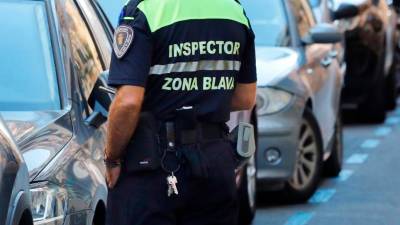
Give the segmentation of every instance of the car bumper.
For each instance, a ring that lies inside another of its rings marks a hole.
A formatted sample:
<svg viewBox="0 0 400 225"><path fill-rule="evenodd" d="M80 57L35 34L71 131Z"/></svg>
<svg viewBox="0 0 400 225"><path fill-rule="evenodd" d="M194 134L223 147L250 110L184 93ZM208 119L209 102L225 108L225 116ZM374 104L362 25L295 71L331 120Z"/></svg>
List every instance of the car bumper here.
<svg viewBox="0 0 400 225"><path fill-rule="evenodd" d="M260 187L265 185L262 184L270 184L287 180L292 176L296 160L296 153L297 149L300 123L304 110L304 102L300 99L296 99L284 110L272 115L258 116L258 133L259 131L258 139L257 162L257 181ZM274 148L280 152L280 159L275 163L268 162L266 158L266 152Z"/></svg>

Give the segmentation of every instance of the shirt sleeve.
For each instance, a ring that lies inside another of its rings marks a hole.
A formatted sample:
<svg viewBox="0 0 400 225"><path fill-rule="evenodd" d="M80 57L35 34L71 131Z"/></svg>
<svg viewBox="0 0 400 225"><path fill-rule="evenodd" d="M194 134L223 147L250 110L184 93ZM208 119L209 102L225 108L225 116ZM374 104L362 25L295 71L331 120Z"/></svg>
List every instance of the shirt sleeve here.
<svg viewBox="0 0 400 225"><path fill-rule="evenodd" d="M245 47L244 54L242 59L242 63L238 79L238 83L246 83L244 84L254 83L257 81L256 60L255 50L255 46L254 39L255 41L255 36L251 28L249 28L247 34L246 49Z"/></svg>
<svg viewBox="0 0 400 225"><path fill-rule="evenodd" d="M152 52L152 47L151 32L144 14L138 9L130 10L133 12L124 12L127 8L124 8L123 15L121 15L119 27L125 26L125 30L131 28L133 32L133 37L130 43L125 39L118 39L118 27L116 30L114 37L113 52L111 60L108 83L110 86L117 87L123 85L129 85L145 87L151 64ZM116 45L118 41L120 47L119 49ZM121 47L126 44L127 48ZM126 42L121 44L124 40Z"/></svg>

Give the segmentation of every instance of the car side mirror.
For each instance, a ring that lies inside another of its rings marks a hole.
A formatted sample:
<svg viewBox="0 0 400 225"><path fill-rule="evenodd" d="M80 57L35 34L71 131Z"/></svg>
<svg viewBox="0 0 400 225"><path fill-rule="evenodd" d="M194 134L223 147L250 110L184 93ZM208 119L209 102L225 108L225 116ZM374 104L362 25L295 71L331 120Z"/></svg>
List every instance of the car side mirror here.
<svg viewBox="0 0 400 225"><path fill-rule="evenodd" d="M322 24L318 24L309 30L308 34L304 37L302 39L303 43L307 45L308 44L320 44L335 43L340 42L342 41L344 37L343 32L339 31L337 27L336 26L331 24L321 23Z"/></svg>
<svg viewBox="0 0 400 225"><path fill-rule="evenodd" d="M337 20L341 19L350 18L357 16L359 13L359 8L355 5L347 3L343 3L339 5L339 6L332 14L333 20Z"/></svg>
<svg viewBox="0 0 400 225"><path fill-rule="evenodd" d="M88 117L85 121L86 124L97 128L104 124L107 120L109 108L112 102L114 95L115 91L107 85L108 79L108 71L103 71L99 76L89 97L88 102L89 105L93 111Z"/></svg>

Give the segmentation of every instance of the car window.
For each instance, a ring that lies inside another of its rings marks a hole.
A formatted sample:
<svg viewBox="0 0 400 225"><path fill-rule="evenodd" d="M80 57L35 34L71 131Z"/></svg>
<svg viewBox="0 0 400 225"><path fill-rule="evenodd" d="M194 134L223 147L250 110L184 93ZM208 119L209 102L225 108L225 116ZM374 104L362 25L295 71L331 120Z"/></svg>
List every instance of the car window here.
<svg viewBox="0 0 400 225"><path fill-rule="evenodd" d="M97 0L101 7L104 11L107 16L114 27L116 27L118 23L120 13L126 1L127 0Z"/></svg>
<svg viewBox="0 0 400 225"><path fill-rule="evenodd" d="M285 12L285 8L281 0L243 0L241 2L251 23L254 32L256 37L256 45L263 46L289 46L291 43L289 28L287 17Z"/></svg>
<svg viewBox="0 0 400 225"><path fill-rule="evenodd" d="M57 77L46 12L44 2L36 1L0 1L0 26L2 30L1 35L0 50L0 111L28 111L61 110L61 105Z"/></svg>
<svg viewBox="0 0 400 225"><path fill-rule="evenodd" d="M300 38L306 36L308 32L315 24L313 13L307 0L289 0L297 26Z"/></svg>
<svg viewBox="0 0 400 225"><path fill-rule="evenodd" d="M108 67L110 63L111 57L111 42L112 40L108 33L109 31L104 25L104 23L99 19L98 14L91 4L90 5L90 1L84 0L85 1L80 0L76 1L78 2L92 33L94 38L95 38L97 45L103 57L105 66Z"/></svg>
<svg viewBox="0 0 400 225"><path fill-rule="evenodd" d="M312 7L316 7L320 6L321 2L321 0L309 0Z"/></svg>
<svg viewBox="0 0 400 225"><path fill-rule="evenodd" d="M65 15L59 15L60 23L64 25L64 32L67 32L71 47L70 50L72 58L72 64L76 78L78 78L79 88L84 97L84 101L88 99L96 81L103 69L101 62L100 55L97 50L89 30L76 5L73 0L60 0L59 13Z"/></svg>

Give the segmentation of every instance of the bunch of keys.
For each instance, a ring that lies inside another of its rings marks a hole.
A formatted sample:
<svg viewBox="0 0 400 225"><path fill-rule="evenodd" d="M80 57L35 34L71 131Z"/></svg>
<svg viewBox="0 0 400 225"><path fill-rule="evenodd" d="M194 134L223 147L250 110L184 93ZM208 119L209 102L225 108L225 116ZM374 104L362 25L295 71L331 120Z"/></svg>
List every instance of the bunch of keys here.
<svg viewBox="0 0 400 225"><path fill-rule="evenodd" d="M178 195L178 190L176 184L178 183L177 179L174 175L174 173L171 173L171 175L167 177L168 191L168 197L169 197L174 194L174 195Z"/></svg>

